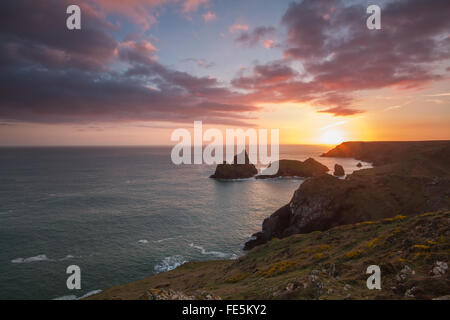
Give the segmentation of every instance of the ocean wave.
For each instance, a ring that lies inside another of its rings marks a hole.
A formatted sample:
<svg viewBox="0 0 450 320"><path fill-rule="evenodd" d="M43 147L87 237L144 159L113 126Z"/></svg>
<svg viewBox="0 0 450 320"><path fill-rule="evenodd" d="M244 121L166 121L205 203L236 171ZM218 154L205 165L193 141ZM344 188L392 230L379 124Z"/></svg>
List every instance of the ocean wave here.
<svg viewBox="0 0 450 320"><path fill-rule="evenodd" d="M194 243L190 243L189 246L200 251L202 255L212 255L218 257L224 258L227 257L232 256L232 255L218 251L208 251L201 246L194 245Z"/></svg>
<svg viewBox="0 0 450 320"><path fill-rule="evenodd" d="M72 259L75 258L73 255L68 255L65 257L58 260L61 261Z"/></svg>
<svg viewBox="0 0 450 320"><path fill-rule="evenodd" d="M139 240L138 243L142 244L146 244L150 242L149 241L145 239L141 239L143 240Z"/></svg>
<svg viewBox="0 0 450 320"><path fill-rule="evenodd" d="M17 264L26 263L38 262L45 261L62 261L72 259L76 257L72 255L68 255L63 258L59 259L52 259L48 258L45 254L41 254L36 256L25 258L16 258L12 260L11 259L11 263Z"/></svg>
<svg viewBox="0 0 450 320"><path fill-rule="evenodd" d="M157 273L169 271L176 269L178 267L187 262L187 261L183 256L179 255L173 255L175 256L171 256L164 258L162 262L154 267L155 272Z"/></svg>
<svg viewBox="0 0 450 320"><path fill-rule="evenodd" d="M164 238L159 240L155 240L154 242L159 243L167 241L177 239L175 238L179 238L179 236L175 237Z"/></svg>
<svg viewBox="0 0 450 320"><path fill-rule="evenodd" d="M78 297L74 295L68 295L55 298L52 300L80 300L84 298L88 297L92 295L100 293L103 290L93 290L79 297Z"/></svg>
<svg viewBox="0 0 450 320"><path fill-rule="evenodd" d="M41 254L39 255L27 258L18 258L11 260L11 263L15 263L17 264L24 263L28 263L44 261L49 261L52 259L49 259L45 254Z"/></svg>

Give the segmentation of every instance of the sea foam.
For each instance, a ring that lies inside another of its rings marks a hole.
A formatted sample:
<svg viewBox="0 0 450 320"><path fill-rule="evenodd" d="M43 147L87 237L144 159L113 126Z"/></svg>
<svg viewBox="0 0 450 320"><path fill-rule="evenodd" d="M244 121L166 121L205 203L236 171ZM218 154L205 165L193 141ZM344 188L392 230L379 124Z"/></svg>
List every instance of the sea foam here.
<svg viewBox="0 0 450 320"><path fill-rule="evenodd" d="M101 292L103 290L93 290L79 297L78 297L74 295L68 295L55 298L52 300L80 300L82 299L90 296Z"/></svg>
<svg viewBox="0 0 450 320"><path fill-rule="evenodd" d="M175 256L171 256L164 258L162 262L154 267L155 272L157 273L169 271L176 269L178 267L187 262L187 261L183 256L179 255L173 255Z"/></svg>
<svg viewBox="0 0 450 320"><path fill-rule="evenodd" d="M27 258L18 258L11 260L11 263L17 263L15 264L26 263L36 262L45 261L49 261L52 259L49 259L45 254L41 254L39 255Z"/></svg>
<svg viewBox="0 0 450 320"><path fill-rule="evenodd" d="M232 256L231 255L218 251L208 251L201 246L194 245L194 243L190 243L189 246L198 250L204 255L212 255L218 257L224 258L230 256Z"/></svg>

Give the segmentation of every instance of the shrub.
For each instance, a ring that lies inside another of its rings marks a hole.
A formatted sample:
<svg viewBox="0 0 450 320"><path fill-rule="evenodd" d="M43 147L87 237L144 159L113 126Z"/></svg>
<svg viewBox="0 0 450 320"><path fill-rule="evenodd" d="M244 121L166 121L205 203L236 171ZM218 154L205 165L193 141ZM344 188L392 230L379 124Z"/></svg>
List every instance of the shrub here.
<svg viewBox="0 0 450 320"><path fill-rule="evenodd" d="M413 245L412 248L415 249L422 250L426 250L430 249L430 247L426 245Z"/></svg>
<svg viewBox="0 0 450 320"><path fill-rule="evenodd" d="M371 240L367 243L367 247L370 248L371 248L377 243L382 240L378 237L376 238L375 238Z"/></svg>
<svg viewBox="0 0 450 320"><path fill-rule="evenodd" d="M362 255L363 253L363 251L361 250L354 250L347 252L343 255L348 259L351 259L356 258Z"/></svg>
<svg viewBox="0 0 450 320"><path fill-rule="evenodd" d="M234 276L232 276L226 279L225 282L230 283L235 283L240 281L247 277L249 275L246 273L240 273L242 274L238 274Z"/></svg>
<svg viewBox="0 0 450 320"><path fill-rule="evenodd" d="M298 262L287 261L283 261L273 265L269 268L266 270L260 272L261 275L265 277L272 277L281 274L290 270L298 266Z"/></svg>

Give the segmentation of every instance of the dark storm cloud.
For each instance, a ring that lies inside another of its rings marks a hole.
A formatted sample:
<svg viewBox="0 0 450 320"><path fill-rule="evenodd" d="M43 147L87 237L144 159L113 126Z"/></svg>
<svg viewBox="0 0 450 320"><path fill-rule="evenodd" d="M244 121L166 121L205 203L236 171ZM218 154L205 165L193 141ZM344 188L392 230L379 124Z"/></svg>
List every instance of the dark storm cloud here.
<svg viewBox="0 0 450 320"><path fill-rule="evenodd" d="M248 31L243 31L235 40L235 41L249 46L253 46L256 45L263 39L267 36L272 35L275 33L275 28L273 27L260 26L250 32Z"/></svg>
<svg viewBox="0 0 450 320"><path fill-rule="evenodd" d="M81 1L83 25L82 30L70 31L65 27L67 1L31 0L0 1L0 119L7 121L22 121L48 123L81 123L109 121L154 120L179 122L197 120L204 120L218 124L249 125L246 121L253 118L247 114L259 108L234 102L235 94L218 83L216 79L205 77L197 77L170 69L157 62L155 55L157 50L149 41L118 41L109 34L116 28L85 1ZM129 69L121 73L113 67L117 63L125 63Z"/></svg>
<svg viewBox="0 0 450 320"><path fill-rule="evenodd" d="M366 2L348 4L348 2L331 0L305 0L299 3L292 3L282 18L282 23L287 29L286 49L284 53L286 61L302 63L305 78L289 77L292 72L285 68L286 77L281 77L278 83L267 81L258 71L262 66L255 66L252 74L245 76L239 75L232 83L237 87L254 90L247 98L256 101L285 101L310 102L321 107L326 102L329 107L320 111L342 116L363 112L352 106L351 94L359 90L376 89L394 86L400 88L413 88L441 78L441 74L435 73L431 64L450 58L450 20L448 16L450 9L450 1L444 0L428 1L424 0L392 1L383 6L381 16L382 30L369 30L366 26Z"/></svg>

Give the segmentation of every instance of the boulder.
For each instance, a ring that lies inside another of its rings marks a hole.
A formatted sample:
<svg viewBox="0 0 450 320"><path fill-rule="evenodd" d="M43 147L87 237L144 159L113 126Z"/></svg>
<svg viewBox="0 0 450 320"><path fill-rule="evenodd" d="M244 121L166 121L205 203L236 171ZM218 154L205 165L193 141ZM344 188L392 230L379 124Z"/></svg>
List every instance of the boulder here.
<svg viewBox="0 0 450 320"><path fill-rule="evenodd" d="M344 168L340 165L339 164L335 164L334 169L334 171L333 175L336 176L344 176L345 174Z"/></svg>
<svg viewBox="0 0 450 320"><path fill-rule="evenodd" d="M361 162L360 161L357 165L358 168L361 168L362 166Z"/></svg>

